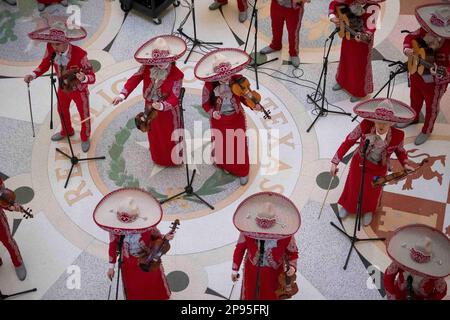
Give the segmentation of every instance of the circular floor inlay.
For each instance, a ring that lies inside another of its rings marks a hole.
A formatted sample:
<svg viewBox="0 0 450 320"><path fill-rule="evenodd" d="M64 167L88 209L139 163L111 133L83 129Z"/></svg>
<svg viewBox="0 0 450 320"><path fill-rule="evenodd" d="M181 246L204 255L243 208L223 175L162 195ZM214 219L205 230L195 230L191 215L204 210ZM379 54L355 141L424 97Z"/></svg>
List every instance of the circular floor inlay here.
<svg viewBox="0 0 450 320"><path fill-rule="evenodd" d="M330 190L332 190L336 188L339 184L339 178L337 177L336 176L331 184L331 187L330 184L331 176L329 172L321 172L316 178L316 182L319 187L325 190L327 190L330 185Z"/></svg>
<svg viewBox="0 0 450 320"><path fill-rule="evenodd" d="M95 73L97 73L101 68L101 63L97 60L89 60L93 68Z"/></svg>
<svg viewBox="0 0 450 320"><path fill-rule="evenodd" d="M32 201L34 197L34 192L32 188L24 186L25 187L20 187L18 188L14 191L16 195L16 200L19 204L23 205L28 203Z"/></svg>
<svg viewBox="0 0 450 320"><path fill-rule="evenodd" d="M167 280L169 284L170 290L174 292L179 292L184 290L188 287L189 283L189 278L187 274L185 272L181 271L172 271L174 272L170 272L167 276Z"/></svg>

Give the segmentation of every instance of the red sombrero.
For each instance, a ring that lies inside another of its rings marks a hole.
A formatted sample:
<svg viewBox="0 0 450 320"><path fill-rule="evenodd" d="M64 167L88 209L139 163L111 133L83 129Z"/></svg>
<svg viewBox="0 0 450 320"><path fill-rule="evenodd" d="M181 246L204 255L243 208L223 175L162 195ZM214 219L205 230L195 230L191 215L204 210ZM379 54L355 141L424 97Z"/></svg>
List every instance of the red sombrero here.
<svg viewBox="0 0 450 320"><path fill-rule="evenodd" d="M359 116L366 119L374 121L386 122L393 123L407 123L412 121L415 117L416 113L411 107L400 101L393 99L379 98L374 99L370 99L362 102L356 105L353 110Z"/></svg>
<svg viewBox="0 0 450 320"><path fill-rule="evenodd" d="M428 32L430 32L439 37L447 39L450 39L450 4L438 3L433 4L423 5L416 8L415 13L417 19L422 28L424 28Z"/></svg>
<svg viewBox="0 0 450 320"><path fill-rule="evenodd" d="M148 192L141 189L133 188L123 188L112 192L106 195L97 205L93 213L93 218L96 224L103 229L112 233L122 235L140 233L147 231L156 225L161 221L163 214L162 208L159 202Z"/></svg>
<svg viewBox="0 0 450 320"><path fill-rule="evenodd" d="M39 29L32 32L27 35L33 40L39 41L50 42L64 43L82 40L87 37L87 31L83 27L74 25L68 25L64 23L60 22L55 22L52 26Z"/></svg>
<svg viewBox="0 0 450 320"><path fill-rule="evenodd" d="M187 48L185 41L181 38L176 36L170 35L161 35L153 38L149 40L140 47L136 52L134 56L137 61L142 64L147 65L151 65L174 62L180 58L185 52Z"/></svg>

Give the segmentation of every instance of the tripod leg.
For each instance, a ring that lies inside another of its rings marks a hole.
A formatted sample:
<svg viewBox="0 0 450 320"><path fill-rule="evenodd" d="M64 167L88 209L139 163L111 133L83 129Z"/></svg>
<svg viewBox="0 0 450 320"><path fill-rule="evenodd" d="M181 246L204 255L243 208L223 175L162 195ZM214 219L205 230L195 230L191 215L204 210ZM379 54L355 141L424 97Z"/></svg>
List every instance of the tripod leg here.
<svg viewBox="0 0 450 320"><path fill-rule="evenodd" d="M70 170L65 183L64 188L67 188L68 183L72 173L74 166L74 165L72 162Z"/></svg>
<svg viewBox="0 0 450 320"><path fill-rule="evenodd" d="M351 246L347 256L346 261L343 267L344 270L346 270L349 262L350 257L352 252L355 247L355 239L352 239Z"/></svg>
<svg viewBox="0 0 450 320"><path fill-rule="evenodd" d="M207 202L197 194L195 192L191 194L193 195L207 206L211 209L214 210L215 208Z"/></svg>
<svg viewBox="0 0 450 320"><path fill-rule="evenodd" d="M164 200L162 200L161 199L160 204L163 204L179 197L186 193L186 191L183 191L171 197Z"/></svg>
<svg viewBox="0 0 450 320"><path fill-rule="evenodd" d="M194 169L192 176L188 184L190 185L188 186L192 186L196 173L196 169Z"/></svg>
<svg viewBox="0 0 450 320"><path fill-rule="evenodd" d="M56 151L62 154L68 158L70 159L73 158L58 148L56 148Z"/></svg>
<svg viewBox="0 0 450 320"><path fill-rule="evenodd" d="M88 158L78 159L78 161L83 161L98 160L103 160L107 158L104 156L100 156L102 157L96 157Z"/></svg>

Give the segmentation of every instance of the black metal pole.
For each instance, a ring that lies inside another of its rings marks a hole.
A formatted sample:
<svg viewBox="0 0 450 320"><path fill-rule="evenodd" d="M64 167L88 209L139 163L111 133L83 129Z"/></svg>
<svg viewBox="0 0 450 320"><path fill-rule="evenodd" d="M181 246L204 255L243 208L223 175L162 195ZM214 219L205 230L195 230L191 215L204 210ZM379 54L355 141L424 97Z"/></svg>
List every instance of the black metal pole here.
<svg viewBox="0 0 450 320"><path fill-rule="evenodd" d="M260 271L264 255L264 251L265 240L256 240L259 241L259 253L257 271L256 284L255 295L255 299L253 300L260 300Z"/></svg>
<svg viewBox="0 0 450 320"><path fill-rule="evenodd" d="M0 289L0 300L4 300L15 296L28 293L37 291L37 288L33 288L33 289L20 292L14 293L15 294L4 295L1 291Z"/></svg>
<svg viewBox="0 0 450 320"><path fill-rule="evenodd" d="M118 264L118 270L117 279L116 290L115 299L118 300L119 287L121 270L122 266L122 251L124 239L125 235L121 235L119 241L117 250Z"/></svg>

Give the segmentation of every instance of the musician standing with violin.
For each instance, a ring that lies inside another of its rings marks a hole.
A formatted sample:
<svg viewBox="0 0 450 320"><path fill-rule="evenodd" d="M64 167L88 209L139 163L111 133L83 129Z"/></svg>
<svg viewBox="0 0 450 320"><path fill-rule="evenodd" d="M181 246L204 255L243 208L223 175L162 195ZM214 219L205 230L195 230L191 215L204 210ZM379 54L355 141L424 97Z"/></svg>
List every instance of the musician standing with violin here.
<svg viewBox="0 0 450 320"><path fill-rule="evenodd" d="M342 40L341 52L340 59L336 76L336 83L333 88L334 91L343 89L351 95L350 102L356 102L362 98L373 92L372 59L372 51L374 40L377 19L380 8L378 4L385 0L372 1L362 0L347 0L343 1L331 1L329 8L329 18L338 28L343 17L339 18L341 12L343 12L349 20L351 29L356 32L356 36L351 36L349 41L345 36Z"/></svg>
<svg viewBox="0 0 450 320"><path fill-rule="evenodd" d="M238 280L238 273L241 265L244 260L241 295L242 300L276 300L290 298L299 291L294 277L297 269L298 249L294 235L300 227L301 222L300 213L294 204L288 199L280 194L269 192L263 192L252 195L241 203L234 214L233 221L240 234L234 251L231 278L234 282Z"/></svg>
<svg viewBox="0 0 450 320"><path fill-rule="evenodd" d="M391 155L395 153L402 166L407 170L415 170L409 165L407 154L403 146L404 140L404 132L393 127L394 124L408 122L416 116L414 110L398 100L377 98L365 101L356 105L353 110L357 115L364 119L346 138L337 151L331 162L331 175L335 176L338 171L337 167L352 146L359 141L359 145L353 155L345 186L338 202L342 207L339 211L339 217L343 219L350 213L357 214L358 202L361 179L362 156L365 149L366 166L362 199L361 213L363 214L362 221L365 226L370 224L379 202L382 190L382 186L373 186L374 179L378 177L384 177L387 172Z"/></svg>
<svg viewBox="0 0 450 320"><path fill-rule="evenodd" d="M138 71L134 75L128 79L123 88L120 95L113 100L113 104L117 105L126 99L139 84L143 81L143 95L145 102L144 120L149 116L155 120L151 122L151 129L147 131L150 148L150 154L154 163L161 166L176 166L182 164L182 150L178 150L180 139L183 137L177 137L176 130L181 128L179 101L180 92L184 76L183 72L177 68L175 61L179 59L186 51L186 43L179 37L171 35L165 35L152 38L139 48L135 54L135 59L142 64Z"/></svg>
<svg viewBox="0 0 450 320"><path fill-rule="evenodd" d="M163 213L159 202L148 192L138 189L130 189L126 188L114 191L103 198L96 207L93 216L95 223L110 234L109 253L109 267L106 275L112 281L115 274L115 265L117 261L119 245L122 237L123 244L120 252L122 261L121 270L121 276L123 280L124 293L126 300L168 300L171 294L164 272L164 269L160 260L150 266L147 262L147 258L157 244L162 243L164 238L167 242L174 238L175 228L163 236L156 226L162 218ZM145 263L148 267L146 272L140 265Z"/></svg>
<svg viewBox="0 0 450 320"><path fill-rule="evenodd" d="M242 186L248 183L250 167L249 161L245 113L242 104L252 108L257 111L263 111L258 99L254 99L253 92L248 88L249 84L248 80L238 73L246 67L250 61L250 57L243 51L239 49L226 48L212 51L202 57L195 67L194 74L199 80L206 81L203 87L202 102L203 108L210 116L213 147L212 156L216 166L238 177ZM234 84L243 93L248 92L247 96L239 95L232 91Z"/></svg>
<svg viewBox="0 0 450 320"><path fill-rule="evenodd" d="M27 273L19 248L10 231L10 228L4 210L15 211L20 211L20 206L16 203L7 207L0 206L0 240L9 252L12 261L15 268L16 274L19 280L23 281L26 277ZM0 195L6 188L3 181L0 176ZM4 265L0 256L0 266Z"/></svg>
<svg viewBox="0 0 450 320"><path fill-rule="evenodd" d="M450 276L450 240L445 234L438 230L422 224L414 224L401 227L394 231L386 242L386 250L392 262L387 268L384 274L384 286L389 300L441 300L446 297L447 291L446 277Z"/></svg>
<svg viewBox="0 0 450 320"><path fill-rule="evenodd" d="M82 40L88 35L84 28L76 26L69 26L59 21L50 27L40 29L30 33L29 37L34 40L47 42L46 52L39 66L30 74L24 77L24 81L28 83L47 72L53 62L54 67L59 80L58 97L59 103L57 103L59 116L64 120L65 126L61 123L61 131L54 134L51 138L52 141L59 141L65 138L67 134L70 136L74 135L74 130L71 123L70 106L72 101L75 102L81 121L81 145L83 152L87 152L90 147L90 143L89 139L91 132L90 117L89 94L88 85L95 84L96 78L92 66L88 59L86 51L70 42ZM66 87L68 83L64 81L66 73L76 71L74 79L71 79L70 88Z"/></svg>
<svg viewBox="0 0 450 320"><path fill-rule="evenodd" d="M414 51L413 47L417 43L421 46L431 49L429 58L434 68L426 70L423 74L415 73L409 76L411 85L410 92L411 106L416 112L416 117L410 124L417 124L424 101L426 106L425 118L421 133L415 138L415 144L420 145L424 143L431 134L440 109L440 102L445 92L450 81L450 32L448 28L450 16L450 4L439 4L422 5L416 8L415 14L421 28L406 36L404 40L404 52L406 56L410 57L414 55ZM404 124L400 128L408 126L409 124Z"/></svg>

